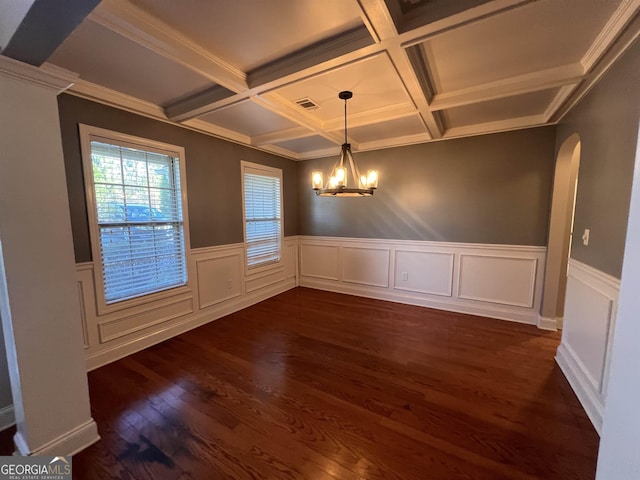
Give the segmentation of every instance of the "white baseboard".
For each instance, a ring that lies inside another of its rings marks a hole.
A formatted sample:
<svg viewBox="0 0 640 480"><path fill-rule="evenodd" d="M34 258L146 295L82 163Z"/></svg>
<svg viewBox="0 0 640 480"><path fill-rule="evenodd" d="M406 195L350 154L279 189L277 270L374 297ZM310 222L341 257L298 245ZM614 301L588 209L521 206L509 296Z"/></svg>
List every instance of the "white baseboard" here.
<svg viewBox="0 0 640 480"><path fill-rule="evenodd" d="M539 316L537 325L539 329L544 330L553 331L557 331L558 329L558 319L556 318L550 318Z"/></svg>
<svg viewBox="0 0 640 480"><path fill-rule="evenodd" d="M17 450L14 454L19 456L52 455L64 456L69 455L73 455L79 452L100 440L100 438L95 421L92 419L51 441L33 450L31 450L20 432L16 433L14 440Z"/></svg>
<svg viewBox="0 0 640 480"><path fill-rule="evenodd" d="M15 420L14 409L13 405L9 405L0 409L0 432L5 430L15 424Z"/></svg>
<svg viewBox="0 0 640 480"><path fill-rule="evenodd" d="M155 329L147 335L123 342L92 353L87 358L87 367L90 371L164 341L215 320L240 310L296 287L296 281L293 277L221 304L190 315L182 322L163 329Z"/></svg>
<svg viewBox="0 0 640 480"><path fill-rule="evenodd" d="M458 302L454 298L444 297L438 299L421 297L395 291L378 289L374 287L358 286L345 283L337 284L319 279L300 277L300 286L305 287L383 300L461 313L493 318L527 324L536 325L539 317L536 313L506 306L487 304L474 304Z"/></svg>
<svg viewBox="0 0 640 480"><path fill-rule="evenodd" d="M601 432L604 406L599 394L589 379L587 371L582 363L569 346L565 344L561 344L557 351L556 360L561 369L586 412L599 435Z"/></svg>

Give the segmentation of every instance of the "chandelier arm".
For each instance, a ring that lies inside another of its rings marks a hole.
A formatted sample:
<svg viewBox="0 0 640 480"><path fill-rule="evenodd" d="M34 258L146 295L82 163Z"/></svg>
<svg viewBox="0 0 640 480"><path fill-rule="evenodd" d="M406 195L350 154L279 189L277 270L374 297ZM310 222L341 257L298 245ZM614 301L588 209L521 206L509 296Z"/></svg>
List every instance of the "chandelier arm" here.
<svg viewBox="0 0 640 480"><path fill-rule="evenodd" d="M326 181L324 188L325 189L329 189L330 187L330 180L335 174L337 168L341 166L342 166L342 155L341 153L340 159L335 162L330 172L330 174Z"/></svg>
<svg viewBox="0 0 640 480"><path fill-rule="evenodd" d="M354 179L354 183L364 189L364 185L361 184L359 172L355 163L350 149L348 149L347 152L351 173Z"/></svg>

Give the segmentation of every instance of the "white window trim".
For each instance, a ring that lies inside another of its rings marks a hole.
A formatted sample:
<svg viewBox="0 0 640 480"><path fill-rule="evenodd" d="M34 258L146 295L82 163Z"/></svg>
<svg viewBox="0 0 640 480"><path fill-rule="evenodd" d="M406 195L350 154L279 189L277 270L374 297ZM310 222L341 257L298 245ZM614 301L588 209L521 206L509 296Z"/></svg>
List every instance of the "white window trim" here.
<svg viewBox="0 0 640 480"><path fill-rule="evenodd" d="M172 145L84 124L79 124L84 180L93 264L97 313L103 315L119 311L182 294L190 294L193 290L193 275L190 258L190 244L186 182L185 151L183 147ZM91 155L91 144L93 140L108 143L114 143L167 155L178 158L180 173L180 184L183 214L183 233L185 252L185 263L187 271L187 284L185 285L109 304L106 303L103 278L102 274L103 270L100 241L100 231L98 223Z"/></svg>
<svg viewBox="0 0 640 480"><path fill-rule="evenodd" d="M283 256L284 228L284 207L283 176L282 169L277 168L246 161L241 161L241 176L242 216L244 247L244 262L245 276L249 277L259 274L264 274L276 270L284 269ZM280 251L279 260L260 267L248 268L247 253L246 218L245 202L244 175L246 170L250 170L256 173L279 178L280 182Z"/></svg>

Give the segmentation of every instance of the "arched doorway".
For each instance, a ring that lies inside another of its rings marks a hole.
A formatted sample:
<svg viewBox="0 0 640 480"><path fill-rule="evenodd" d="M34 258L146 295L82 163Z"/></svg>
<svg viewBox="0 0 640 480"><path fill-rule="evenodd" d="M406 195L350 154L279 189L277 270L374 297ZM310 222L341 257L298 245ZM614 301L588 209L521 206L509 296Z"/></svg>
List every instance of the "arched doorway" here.
<svg viewBox="0 0 640 480"><path fill-rule="evenodd" d="M562 327L567 278L567 267L571 246L576 194L580 159L581 143L578 135L574 134L564 141L558 152L554 180L552 203L549 226L548 246L546 260L541 313L538 325L540 328L554 330Z"/></svg>

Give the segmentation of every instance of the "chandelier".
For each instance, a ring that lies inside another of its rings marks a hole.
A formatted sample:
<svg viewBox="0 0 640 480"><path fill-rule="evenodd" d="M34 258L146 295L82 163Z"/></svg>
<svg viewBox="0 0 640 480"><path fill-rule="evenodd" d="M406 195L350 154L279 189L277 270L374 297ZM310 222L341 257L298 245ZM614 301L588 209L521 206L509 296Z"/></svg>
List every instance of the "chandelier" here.
<svg viewBox="0 0 640 480"><path fill-rule="evenodd" d="M378 184L378 172L375 170L369 170L366 175L361 175L354 161L351 150L351 146L347 139L347 100L353 97L352 91L343 91L339 93L339 98L344 100L344 143L342 144L339 162L335 164L331 172L329 179L325 185L323 181L323 174L320 170L312 172L312 187L318 196L346 197L351 197L372 196Z"/></svg>

